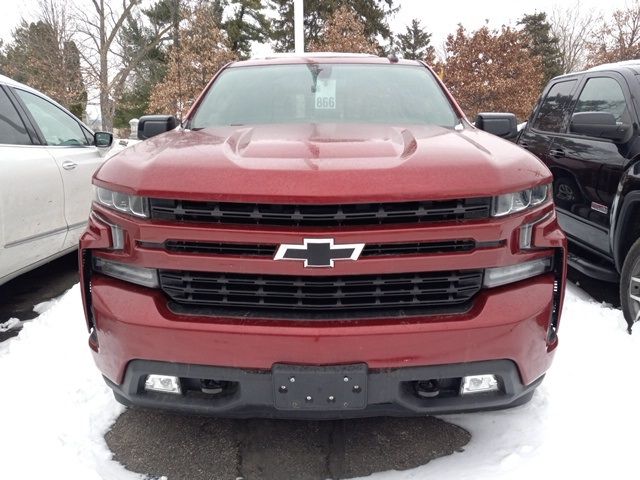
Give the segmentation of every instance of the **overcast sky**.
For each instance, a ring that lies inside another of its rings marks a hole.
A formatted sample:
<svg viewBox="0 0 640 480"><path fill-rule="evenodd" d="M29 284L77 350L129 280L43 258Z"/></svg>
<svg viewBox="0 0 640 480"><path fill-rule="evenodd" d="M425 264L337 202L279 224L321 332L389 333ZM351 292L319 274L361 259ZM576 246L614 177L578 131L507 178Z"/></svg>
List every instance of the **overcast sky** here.
<svg viewBox="0 0 640 480"><path fill-rule="evenodd" d="M403 32L406 25L414 18L418 18L426 29L431 32L434 46L439 47L444 41L447 35L455 31L459 23L472 30L479 28L488 20L490 26L497 29L502 25L514 25L523 14L543 11L549 14L556 8L566 8L578 2L581 9L600 11L606 15L621 7L625 6L626 0L548 0L449 0L435 2L423 0L405 0L396 2L401 5L400 11L391 22L392 29L396 33ZM446 8L435 6L445 4Z"/></svg>
<svg viewBox="0 0 640 480"><path fill-rule="evenodd" d="M514 24L523 14L538 11L550 12L556 5L565 6L571 4L571 0L451 0L443 2L437 2L425 0L395 0L402 7L390 24L395 33L402 32L412 18L419 18L425 28L433 33L433 44L438 48L445 39L447 34L455 31L457 24L461 23L470 29L479 28L487 19L491 27L499 27L504 24ZM12 30L18 23L21 17L30 18L38 0L0 0L0 37L8 42ZM584 9L596 9L606 14L626 4L626 0L579 0L580 7ZM66 0L71 4L75 0Z"/></svg>

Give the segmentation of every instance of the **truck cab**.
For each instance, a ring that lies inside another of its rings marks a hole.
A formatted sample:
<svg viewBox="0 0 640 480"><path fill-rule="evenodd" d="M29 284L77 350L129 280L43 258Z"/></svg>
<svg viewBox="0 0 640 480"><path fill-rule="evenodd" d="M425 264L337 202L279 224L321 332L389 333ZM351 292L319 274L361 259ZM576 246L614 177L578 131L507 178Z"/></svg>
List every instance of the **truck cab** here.
<svg viewBox="0 0 640 480"><path fill-rule="evenodd" d="M534 154L546 164L554 175L553 190L559 223L568 237L570 245L569 264L582 273L604 281L620 283L621 304L630 329L640 316L640 203L640 142L639 138L640 60L599 66L583 72L569 74L552 79L546 87L529 121L518 137L517 144Z"/></svg>

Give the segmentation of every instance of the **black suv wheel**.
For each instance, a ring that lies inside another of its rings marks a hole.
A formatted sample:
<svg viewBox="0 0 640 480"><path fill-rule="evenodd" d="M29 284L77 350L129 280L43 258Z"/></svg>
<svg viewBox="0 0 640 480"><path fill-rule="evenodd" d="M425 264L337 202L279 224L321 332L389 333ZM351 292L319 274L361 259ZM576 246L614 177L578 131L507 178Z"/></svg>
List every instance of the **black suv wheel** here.
<svg viewBox="0 0 640 480"><path fill-rule="evenodd" d="M625 318L629 326L629 332L634 322L640 320L640 238L634 243L626 256L622 271L620 285L620 299Z"/></svg>

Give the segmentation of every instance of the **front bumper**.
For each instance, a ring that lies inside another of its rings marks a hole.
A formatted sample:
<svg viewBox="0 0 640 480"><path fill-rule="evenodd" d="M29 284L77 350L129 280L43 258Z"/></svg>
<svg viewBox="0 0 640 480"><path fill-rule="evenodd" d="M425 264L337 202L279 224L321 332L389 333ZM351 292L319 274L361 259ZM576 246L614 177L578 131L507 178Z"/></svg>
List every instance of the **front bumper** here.
<svg viewBox="0 0 640 480"><path fill-rule="evenodd" d="M294 262L275 262L270 259L208 255L181 255L142 248L139 241L162 242L170 238L203 239L218 235L239 242L274 242L276 238L299 243L301 234L283 231L262 233L242 230L171 226L154 222L138 224L111 213L100 211L128 232L123 252L110 251L109 229L100 222L92 222L81 243L83 299L91 333L90 342L96 364L119 399L126 403L232 416L296 416L296 412L284 414L273 407L270 374L276 364L315 366L366 364L371 388L365 409L340 412L339 416L440 413L512 406L527 400L551 364L558 340L556 334L562 301L565 240L552 215L535 226L534 243L538 250L520 252L517 247L519 225L530 220L528 216L487 221L413 228L381 228L371 232L339 231L330 234L344 243L367 237L372 242L413 241L417 239L470 238L485 242L500 240L500 245L467 253L369 258L350 263L337 263L331 274L339 275L433 271L504 266L555 254L558 258L558 271L496 288L485 289L475 296L469 310L463 313L307 321L275 318L191 315L171 310L163 291L142 287L90 272L91 255L151 268L189 269L205 271L291 275L316 275ZM140 384L144 375L165 371L148 371L150 365L188 377L193 370L204 379L223 374L249 379L236 396L222 403L202 405L179 397L145 393ZM465 400L448 397L426 404L402 392L401 385L410 376L441 376L453 368L458 376L473 375L476 365L488 365L499 370L479 373L503 375L502 391L495 399L474 395ZM336 416L335 412L314 412L313 417ZM531 220L545 212L533 212Z"/></svg>
<svg viewBox="0 0 640 480"><path fill-rule="evenodd" d="M140 376L146 372L135 367L141 360L170 370L218 368L243 375L253 371L257 383L267 382L274 364L313 365L343 365L363 363L369 368L372 385L382 381L384 392L395 390L396 398L379 396L362 415L373 415L379 410L388 414L386 402L391 401L396 412L443 412L509 406L532 390L551 364L558 339L549 344L547 335L552 317L554 275L548 274L515 284L484 291L477 297L471 310L464 314L445 316L407 317L401 322L396 319L343 322L300 323L271 320L243 320L179 315L170 311L162 292L132 285L103 276L93 276L91 288L93 318L95 322L93 352L96 363L119 397L136 404L151 406L152 397L140 394ZM460 376L472 375L477 362L507 361L510 366L505 376L511 379L509 390L503 397L485 402L460 403L451 397L443 401L447 404L436 408L410 402L399 394L393 382L415 370L461 368ZM260 393L255 406L244 398L229 413L237 406L239 415L251 415L260 411L271 398ZM167 404L176 400L154 399L170 408L194 411L219 413L216 406L204 407L189 403ZM210 375L203 371L202 379Z"/></svg>
<svg viewBox="0 0 640 480"><path fill-rule="evenodd" d="M522 385L516 365L508 360L382 370L370 370L367 375L366 406L360 409L335 408L331 410L305 409L304 404L298 409L280 409L274 406L276 396L281 394L274 387L273 372L137 360L129 363L122 385L117 385L106 379L107 384L112 388L117 399L123 404L197 414L239 418L253 418L257 417L303 419L323 419L352 418L370 416L404 416L464 412L512 407L526 403L532 396L543 377L526 386ZM500 380L500 391L443 398L424 398L417 394L414 388L415 382L423 379L460 377L488 373L495 374ZM196 392L181 395L144 391L144 383L148 374L172 375L180 378L182 382L205 379L230 382L236 385L227 392L216 395L207 395Z"/></svg>

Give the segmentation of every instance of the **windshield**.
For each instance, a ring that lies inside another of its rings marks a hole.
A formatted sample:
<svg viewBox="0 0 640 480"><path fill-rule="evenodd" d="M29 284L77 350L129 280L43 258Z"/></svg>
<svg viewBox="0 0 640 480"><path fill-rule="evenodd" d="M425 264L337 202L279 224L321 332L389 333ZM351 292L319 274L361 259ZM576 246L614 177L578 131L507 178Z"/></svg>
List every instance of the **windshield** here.
<svg viewBox="0 0 640 480"><path fill-rule="evenodd" d="M398 65L309 64L259 66L231 68L224 71L215 81L190 121L190 128L196 129L214 126L287 123L367 123L400 125L405 124L432 124L452 128L460 122L451 105L430 71L423 67Z"/></svg>

